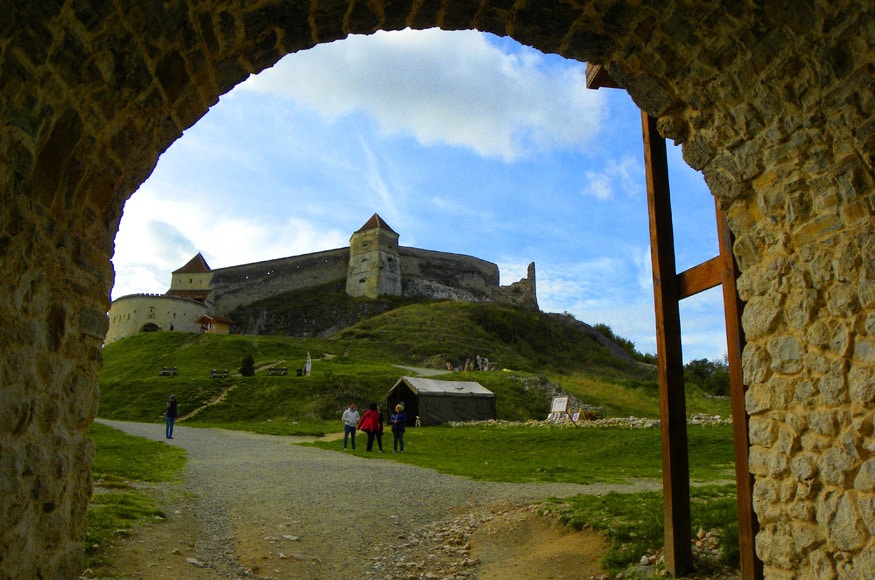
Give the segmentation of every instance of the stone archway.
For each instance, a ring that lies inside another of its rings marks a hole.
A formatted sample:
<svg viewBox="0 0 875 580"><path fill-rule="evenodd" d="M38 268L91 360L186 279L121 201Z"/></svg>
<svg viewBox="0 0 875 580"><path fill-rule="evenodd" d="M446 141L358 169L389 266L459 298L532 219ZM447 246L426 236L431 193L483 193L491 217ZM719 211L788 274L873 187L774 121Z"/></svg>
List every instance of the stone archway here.
<svg viewBox="0 0 875 580"><path fill-rule="evenodd" d="M761 526L756 545L768 576L865 577L875 571L875 432L875 234L873 230L875 9L851 0L776 2L759 5L653 0L422 2L261 0L244 4L205 0L146 2L58 0L7 7L0 43L0 108L2 115L0 174L0 254L2 343L0 421L0 575L14 577L75 577L80 563L92 448L84 435L97 409L97 377L113 275L109 259L124 202L151 172L159 154L231 87L290 53L352 34L405 28L479 29L573 59L604 64L644 111L658 118L661 134L683 143L685 161L701 172L729 218L735 235L747 343L744 355L756 510Z"/></svg>

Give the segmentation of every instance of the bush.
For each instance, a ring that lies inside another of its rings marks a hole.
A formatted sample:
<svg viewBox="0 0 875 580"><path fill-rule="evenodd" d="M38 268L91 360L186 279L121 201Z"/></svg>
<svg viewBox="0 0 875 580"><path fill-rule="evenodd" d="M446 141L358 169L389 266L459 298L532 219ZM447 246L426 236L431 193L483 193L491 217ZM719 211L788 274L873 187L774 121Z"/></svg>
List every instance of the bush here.
<svg viewBox="0 0 875 580"><path fill-rule="evenodd" d="M684 377L685 383L692 385L696 385L705 392L717 396L728 396L730 393L729 370L727 361L710 361L706 359L696 359L686 364L684 368Z"/></svg>
<svg viewBox="0 0 875 580"><path fill-rule="evenodd" d="M247 354L243 359L241 366L239 370L240 374L246 377L250 377L255 375L255 362L253 357L251 354Z"/></svg>

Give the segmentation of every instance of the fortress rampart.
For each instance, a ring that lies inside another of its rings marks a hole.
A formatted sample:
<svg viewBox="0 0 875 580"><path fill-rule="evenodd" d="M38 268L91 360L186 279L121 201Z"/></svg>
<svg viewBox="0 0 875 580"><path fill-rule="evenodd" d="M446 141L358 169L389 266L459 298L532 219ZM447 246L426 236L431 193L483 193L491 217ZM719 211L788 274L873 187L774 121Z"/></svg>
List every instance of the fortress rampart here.
<svg viewBox="0 0 875 580"><path fill-rule="evenodd" d="M196 332L201 327L195 322L203 313L231 317L235 310L289 292L346 280L347 293L357 296L395 295L467 302L494 302L537 309L534 263L529 265L526 278L509 286L500 287L499 267L491 262L466 255L397 246L398 235L376 215L351 237L351 248L342 248L210 270L200 253L171 276L171 288L166 295L131 295L114 300L111 306L107 343L144 331L169 330ZM394 276L387 276L385 269L394 268ZM250 324L247 331L255 331Z"/></svg>
<svg viewBox="0 0 875 580"><path fill-rule="evenodd" d="M346 278L349 259L349 248L331 250L229 267L213 270L209 290L208 301L215 312L226 315L238 307L290 291L317 286Z"/></svg>

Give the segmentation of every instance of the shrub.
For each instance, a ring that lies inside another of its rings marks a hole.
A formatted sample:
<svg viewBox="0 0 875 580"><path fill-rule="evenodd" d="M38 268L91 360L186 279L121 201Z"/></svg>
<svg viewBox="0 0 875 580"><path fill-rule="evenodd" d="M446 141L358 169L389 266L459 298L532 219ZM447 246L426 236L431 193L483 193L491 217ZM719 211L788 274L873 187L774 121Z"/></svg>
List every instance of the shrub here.
<svg viewBox="0 0 875 580"><path fill-rule="evenodd" d="M255 375L255 362L253 357L251 354L247 354L243 359L241 366L239 371L242 376L250 377Z"/></svg>

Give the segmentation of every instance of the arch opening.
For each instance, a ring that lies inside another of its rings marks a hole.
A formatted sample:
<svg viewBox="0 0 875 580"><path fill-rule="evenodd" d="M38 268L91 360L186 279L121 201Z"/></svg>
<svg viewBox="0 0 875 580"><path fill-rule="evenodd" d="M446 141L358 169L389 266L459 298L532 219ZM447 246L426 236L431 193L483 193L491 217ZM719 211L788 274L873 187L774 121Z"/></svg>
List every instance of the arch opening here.
<svg viewBox="0 0 875 580"><path fill-rule="evenodd" d="M661 135L683 142L686 163L703 173L737 237L733 250L742 272L739 288L745 301L747 408L751 415L751 470L764 503L758 507L764 526L756 541L769 575L872 577L875 573L869 512L873 501L867 436L873 421L871 319L874 311L873 175L869 111L875 106L870 84L875 57L872 7L853 2L727 7L720 3L618 3L601 15L588 4L453 4L293 3L263 0L242 5L216 7L214 3L131 3L123 12L113 3L84 7L67 3L16 6L2 35L3 155L0 167L4 212L0 213L0 274L6 280L0 314L8 333L2 372L12 386L3 403L2 447L15 461L5 462L0 511L12 518L0 536L0 572L11 577L73 577L77 575L90 478L86 429L97 408L97 374L113 275L109 260L124 201L152 170L159 154L229 89L289 53L357 33L412 28L476 29L512 37L524 44L579 60L604 63L642 109L657 118ZM815 507L836 505L841 518L804 519ZM28 409L45 408L59 412L49 427ZM62 476L48 458L55 454L71 461ZM787 542L803 529L812 542ZM835 449L852 450L834 462ZM66 510L42 510L49 505L66 505ZM26 452L45 448L44 458Z"/></svg>

